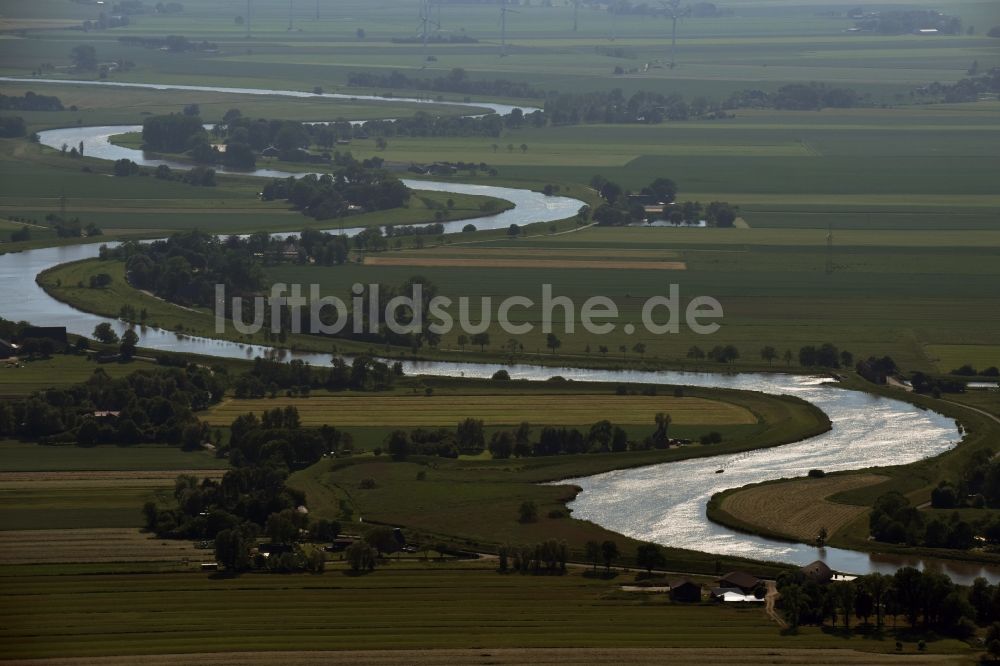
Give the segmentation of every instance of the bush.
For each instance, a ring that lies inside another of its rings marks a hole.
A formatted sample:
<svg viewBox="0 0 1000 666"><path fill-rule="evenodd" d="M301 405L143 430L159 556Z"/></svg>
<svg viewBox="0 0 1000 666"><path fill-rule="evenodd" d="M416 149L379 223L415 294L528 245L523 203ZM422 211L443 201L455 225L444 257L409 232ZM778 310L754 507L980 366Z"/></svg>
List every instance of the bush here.
<svg viewBox="0 0 1000 666"><path fill-rule="evenodd" d="M0 137L7 138L15 138L24 136L26 133L26 125L23 119L19 116L6 116L0 118Z"/></svg>
<svg viewBox="0 0 1000 666"><path fill-rule="evenodd" d="M825 472L820 469L812 469L808 471L808 476L812 478L821 478L825 477Z"/></svg>
<svg viewBox="0 0 1000 666"><path fill-rule="evenodd" d="M700 437L700 442L702 445L706 445L719 443L723 440L721 434L715 431L709 433Z"/></svg>

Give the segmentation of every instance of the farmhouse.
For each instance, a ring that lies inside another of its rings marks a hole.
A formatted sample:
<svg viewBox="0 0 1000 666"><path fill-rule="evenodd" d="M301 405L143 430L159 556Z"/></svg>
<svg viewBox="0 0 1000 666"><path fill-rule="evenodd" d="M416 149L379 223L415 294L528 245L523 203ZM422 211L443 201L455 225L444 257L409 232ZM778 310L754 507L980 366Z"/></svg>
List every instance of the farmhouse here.
<svg viewBox="0 0 1000 666"><path fill-rule="evenodd" d="M700 584L694 582L689 579L678 579L670 582L670 596L672 600L687 603L695 603L701 601L701 595L702 589Z"/></svg>
<svg viewBox="0 0 1000 666"><path fill-rule="evenodd" d="M822 584L830 582L834 576L834 572L823 561L813 561L815 562L802 567L801 571L806 578L811 581Z"/></svg>
<svg viewBox="0 0 1000 666"><path fill-rule="evenodd" d="M751 574L741 571L733 571L719 579L719 586L723 588L736 588L747 594L751 593L761 581L756 577Z"/></svg>

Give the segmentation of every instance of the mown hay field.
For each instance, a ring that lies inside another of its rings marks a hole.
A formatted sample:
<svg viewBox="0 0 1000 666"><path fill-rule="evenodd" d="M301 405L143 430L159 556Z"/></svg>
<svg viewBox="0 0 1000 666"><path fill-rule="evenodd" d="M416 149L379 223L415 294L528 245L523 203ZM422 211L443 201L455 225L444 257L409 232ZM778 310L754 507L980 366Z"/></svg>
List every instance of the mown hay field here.
<svg viewBox="0 0 1000 666"><path fill-rule="evenodd" d="M818 478L805 478L748 487L724 496L718 507L745 527L756 528L765 533L787 536L803 542L811 542L815 540L821 528L826 528L831 536L839 529L867 511L867 507L837 503L826 499L836 494L869 486L885 481L885 476L873 474L857 474Z"/></svg>
<svg viewBox="0 0 1000 666"><path fill-rule="evenodd" d="M512 425L525 421L537 425L581 425L607 419L617 424L653 424L657 412L668 412L677 425L736 425L757 423L757 417L745 407L728 402L691 397L591 395L541 395L353 396L313 396L307 399L277 398L273 399L225 400L202 417L212 425L229 425L238 415L294 405L305 425L333 424L341 427L386 424L405 426L452 426L466 418L482 419L486 425Z"/></svg>

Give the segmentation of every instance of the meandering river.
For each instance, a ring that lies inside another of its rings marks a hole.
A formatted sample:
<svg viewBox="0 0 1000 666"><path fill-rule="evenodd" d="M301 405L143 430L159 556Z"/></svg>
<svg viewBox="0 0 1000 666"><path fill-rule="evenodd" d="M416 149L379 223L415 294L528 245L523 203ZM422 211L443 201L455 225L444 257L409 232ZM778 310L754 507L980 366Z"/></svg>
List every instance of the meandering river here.
<svg viewBox="0 0 1000 666"><path fill-rule="evenodd" d="M570 505L576 517L590 520L620 533L674 547L800 564L822 558L835 570L854 573L890 572L905 564L938 568L965 584L979 574L1000 582L1000 567L871 554L783 542L739 533L707 520L704 505L713 492L776 478L801 476L814 467L830 471L903 464L942 453L960 441L955 421L904 402L840 388L825 378L763 373L730 374L605 370L518 365L505 366L513 378L545 379L556 374L573 381L638 382L732 388L795 395L818 406L832 419L831 431L801 442L742 454L681 461L566 480L584 489ZM82 312L48 296L35 282L36 274L59 264L98 256L96 243L0 254L1 315L7 319L67 327L70 332L87 335L105 318ZM583 202L519 189L407 180L410 187L460 193L482 194L512 201L516 207L494 216L445 224L449 229L471 223L481 229L558 220L574 214ZM230 358L250 358L265 354L286 360L298 358L317 365L329 364L330 355L298 352L188 336L148 327L137 329L142 347ZM128 158L146 166L164 162L145 157L141 151L111 145L107 138L139 127L79 127L41 132L41 142L53 147L83 143L86 155L108 159ZM488 378L500 365L450 362L407 362L406 373ZM310 93L145 84L113 84L90 82L94 84L311 97ZM261 168L252 175L281 178L291 174ZM471 105L506 112L510 107L477 103ZM322 97L382 99L328 94ZM127 327L122 321L114 324L120 333ZM166 162L181 169L190 166Z"/></svg>

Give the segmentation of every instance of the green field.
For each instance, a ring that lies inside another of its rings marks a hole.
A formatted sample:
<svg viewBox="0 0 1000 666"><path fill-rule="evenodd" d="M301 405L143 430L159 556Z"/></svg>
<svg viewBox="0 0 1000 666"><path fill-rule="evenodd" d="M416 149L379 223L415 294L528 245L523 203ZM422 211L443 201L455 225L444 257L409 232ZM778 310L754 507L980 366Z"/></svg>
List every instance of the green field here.
<svg viewBox="0 0 1000 666"><path fill-rule="evenodd" d="M48 446L8 440L0 442L0 472L64 472L148 470L153 471L175 471L197 469L226 469L228 463L205 452L186 452L174 447L151 445L121 446L101 446L88 448L73 446Z"/></svg>
<svg viewBox="0 0 1000 666"><path fill-rule="evenodd" d="M99 364L82 355L56 355L46 359L24 360L19 363L0 362L0 397L22 396L37 391L55 387L63 387L84 382L99 370L114 378L120 377L139 369L151 369L155 367L153 363L140 359L128 364L113 363Z"/></svg>
<svg viewBox="0 0 1000 666"><path fill-rule="evenodd" d="M291 405L296 405L304 425L336 424L340 426L362 426L388 419L399 426L450 426L467 418L479 418L489 425L516 425L523 421L543 425L585 425L606 418L622 425L650 424L658 411L669 412L677 425L727 425L756 423L756 417L744 408L733 404L697 398L591 395L480 395L384 397L360 394L353 396L315 396L306 401L283 399L231 400L214 407L204 420L214 425L228 425L237 415Z"/></svg>
<svg viewBox="0 0 1000 666"><path fill-rule="evenodd" d="M105 473L96 478L68 478L57 473L35 473L28 478L17 474L18 480L0 479L0 530L19 530L142 527L143 519L139 510L146 501L166 500L170 495L174 473L164 474L158 479L129 480L127 472L111 478Z"/></svg>
<svg viewBox="0 0 1000 666"><path fill-rule="evenodd" d="M26 578L0 573L3 625L2 658L155 654L165 652L233 652L365 649L416 650L435 648L496 648L620 647L749 648L852 648L869 652L893 652L895 639L851 640L810 628L785 637L759 608L739 610L707 605L673 605L656 594L645 600L618 590L619 582L583 577L579 571L552 577L497 575L489 564L392 563L370 576L348 576L338 567L321 576L246 576L233 578L188 574L113 576L39 576ZM970 653L962 642L930 641L930 653ZM289 618L289 623L274 623L275 613ZM407 590L406 603L400 602L400 590ZM844 653L838 661L862 656ZM296 664L296 656L286 655L287 663ZM908 641L907 653L916 650Z"/></svg>
<svg viewBox="0 0 1000 666"><path fill-rule="evenodd" d="M686 19L678 32L677 69L667 68L669 27L664 19L625 15L615 18L604 11L581 8L578 32L571 32L573 9L561 3L523 7L508 20L509 56L500 59L496 8L460 5L444 8L441 19L446 35L458 31L480 40L474 44L430 45L428 53L437 59L427 63L421 44L393 44L393 37L412 37L417 29L416 10L400 11L398 2L350 0L322 7L318 21L309 2L294 5L295 30L288 31L288 9L280 5L256 7L250 37L233 19L242 9L218 0L187 6L182 14L139 17L133 25L103 33L71 34L54 30L36 32L33 40L3 40L0 57L7 72L26 75L42 62L65 63L53 53L69 52L69 45L84 39L109 56L130 59L135 69L114 75L115 79L309 89L319 84L329 91L343 86L350 71L392 68L415 69L422 65L431 77L461 65L482 78L501 77L528 81L544 89L590 89L670 87L690 95L715 93L753 86L772 87L789 80L851 82L880 102L891 102L917 84L958 79L975 58L983 68L1000 64L994 44L983 35L998 20L994 5L985 0L912 3L956 14L975 34L937 37L854 35L844 33L854 23L842 15L824 15L825 6L810 2L788 7L752 0L729 2L733 16ZM218 53L169 53L116 43L117 35L177 34L218 42ZM4 13L9 20L65 19L96 18L97 8L84 6L52 7L14 0ZM614 76L614 66L641 67L650 62L650 69L626 76ZM595 46L621 47L624 57L604 56ZM358 27L366 30L364 40L354 36Z"/></svg>
<svg viewBox="0 0 1000 666"><path fill-rule="evenodd" d="M589 229L571 235L496 242L480 247L517 252L552 250L560 252L599 250L611 262L630 252L658 250L687 264L685 271L600 271L597 277L590 269L519 269L409 267L348 265L331 272L303 266L275 266L267 273L273 281L322 285L322 293L345 294L344 284L378 281L394 286L419 273L452 299L471 298L471 321L480 321L480 296L492 296L496 302L509 295L526 295L540 304L540 284L551 283L554 294L571 296L578 306L595 294L610 296L620 311L619 326L609 335L590 335L578 327L574 333L564 333L562 309L554 310L554 326L563 343L557 355L584 364L600 363L599 346L609 347L608 357L622 359L619 346L626 345L628 360L639 361L632 348L639 341L647 346L646 358L677 366L691 363L685 356L690 345L735 344L741 352L740 367L761 367L758 351L767 344L797 352L800 346L829 341L860 356L890 354L903 368L946 371L970 361L986 367L984 352L993 348L1000 328L1000 274L996 273L998 240L995 231L853 231L835 232L832 250L827 248L826 233L819 230L738 229ZM677 284L683 301L702 295L715 297L726 312L719 333L701 337L682 326L678 335L652 336L640 328L642 305L648 297L667 294L667 284ZM511 318L536 325L531 333L517 337L532 358L549 356L541 326L541 305L527 310L513 309ZM430 249L397 255L422 257L431 265L434 257L451 256L448 249ZM491 332L491 350L501 349L509 337L494 323ZM964 345L947 357L937 352L937 344ZM458 332L452 332L441 346L455 348ZM632 322L638 333L627 336L621 324ZM825 272L828 258L833 262L833 273ZM960 361L962 351L969 351L969 359Z"/></svg>

